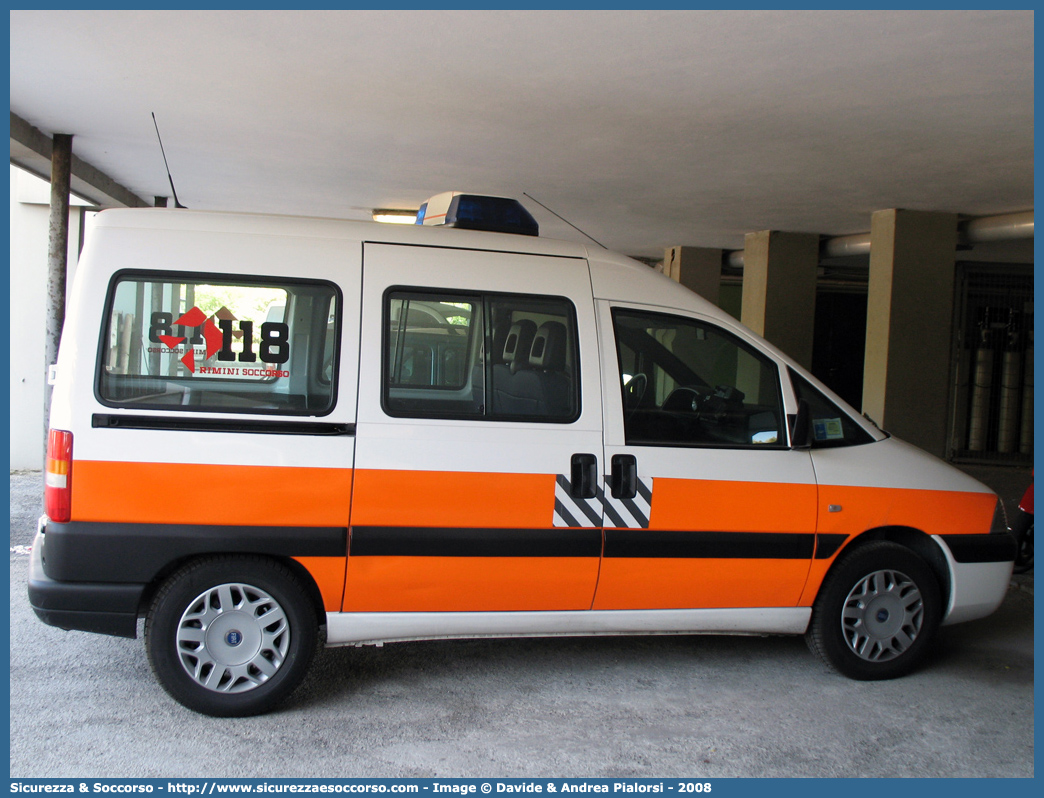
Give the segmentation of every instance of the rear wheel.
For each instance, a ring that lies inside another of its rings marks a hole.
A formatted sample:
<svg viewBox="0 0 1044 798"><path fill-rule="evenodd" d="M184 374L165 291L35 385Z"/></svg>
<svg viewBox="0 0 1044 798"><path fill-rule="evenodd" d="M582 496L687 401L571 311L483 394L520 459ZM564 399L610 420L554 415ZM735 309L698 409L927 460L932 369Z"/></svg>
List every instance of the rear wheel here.
<svg viewBox="0 0 1044 798"><path fill-rule="evenodd" d="M284 699L300 684L307 670L317 642L317 620L302 583L288 568L274 561L258 557L227 556L194 562L172 576L157 593L145 623L145 641L150 665L159 682L170 695L190 709L212 716L244 716L266 712Z"/></svg>
<svg viewBox="0 0 1044 798"><path fill-rule="evenodd" d="M928 565L911 550L894 543L879 541L855 549L844 556L827 578L815 603L806 640L811 650L832 667L848 677L860 680L890 679L905 674L920 662L941 620L941 598L938 582Z"/></svg>

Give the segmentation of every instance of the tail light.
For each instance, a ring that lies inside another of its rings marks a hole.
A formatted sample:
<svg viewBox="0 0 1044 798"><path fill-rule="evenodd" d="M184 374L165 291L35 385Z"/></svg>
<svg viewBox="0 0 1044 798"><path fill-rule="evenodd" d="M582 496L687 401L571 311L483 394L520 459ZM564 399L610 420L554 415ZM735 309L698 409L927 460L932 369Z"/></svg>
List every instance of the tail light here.
<svg viewBox="0 0 1044 798"><path fill-rule="evenodd" d="M49 431L45 475L45 510L49 519L58 523L68 523L71 519L71 481L73 436L71 432L53 429Z"/></svg>

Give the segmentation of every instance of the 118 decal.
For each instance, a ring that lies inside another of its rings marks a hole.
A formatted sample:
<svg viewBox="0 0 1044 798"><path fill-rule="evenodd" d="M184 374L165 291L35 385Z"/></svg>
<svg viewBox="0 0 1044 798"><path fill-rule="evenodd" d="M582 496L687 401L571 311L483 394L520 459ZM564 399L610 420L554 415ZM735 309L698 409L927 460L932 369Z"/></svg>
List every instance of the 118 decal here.
<svg viewBox="0 0 1044 798"><path fill-rule="evenodd" d="M238 321L242 350L237 353L231 348L236 334L233 327L233 319L219 319L218 325L196 306L175 320L170 312L153 312L150 319L149 338L151 342L164 344L173 351L188 340L189 346L180 360L192 374L196 371L194 346L205 345L204 362L217 353L218 361L252 363L259 361L275 366L288 362L290 355L289 326L283 322L265 322L261 324L258 351L254 351L254 322L243 320ZM175 328L186 334L179 336L174 335ZM188 329L195 330L191 338L187 336Z"/></svg>

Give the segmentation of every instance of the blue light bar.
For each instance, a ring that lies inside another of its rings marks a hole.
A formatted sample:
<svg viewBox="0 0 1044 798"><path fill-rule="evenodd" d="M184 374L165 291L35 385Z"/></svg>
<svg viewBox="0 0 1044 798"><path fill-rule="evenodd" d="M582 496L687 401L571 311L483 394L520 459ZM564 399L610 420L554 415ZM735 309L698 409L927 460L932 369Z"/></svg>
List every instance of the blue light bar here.
<svg viewBox="0 0 1044 798"><path fill-rule="evenodd" d="M465 194L458 192L445 192L429 199L418 211L417 223L429 226L439 226L537 236L539 231L538 223L523 206L515 199L483 195Z"/></svg>
<svg viewBox="0 0 1044 798"><path fill-rule="evenodd" d="M506 198L461 194L452 199L446 215L446 226L466 229L483 230L534 236L538 235L538 224L531 215L517 200Z"/></svg>

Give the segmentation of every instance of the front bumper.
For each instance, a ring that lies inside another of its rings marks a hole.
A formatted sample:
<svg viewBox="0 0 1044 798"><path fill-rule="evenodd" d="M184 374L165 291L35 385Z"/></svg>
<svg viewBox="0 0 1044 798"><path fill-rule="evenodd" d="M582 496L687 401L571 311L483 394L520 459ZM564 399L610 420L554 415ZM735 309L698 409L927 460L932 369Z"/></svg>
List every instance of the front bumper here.
<svg viewBox="0 0 1044 798"><path fill-rule="evenodd" d="M1009 588L1016 548L1014 539L1007 532L984 535L953 535L933 536L944 555L950 572L950 600L942 623L948 625L983 618L994 612L1001 604Z"/></svg>
<svg viewBox="0 0 1044 798"><path fill-rule="evenodd" d="M45 572L46 535L42 522L32 545L28 585L29 601L36 615L45 623L66 630L78 630L131 638L135 639L139 605L146 585L129 583L62 582L51 579Z"/></svg>

